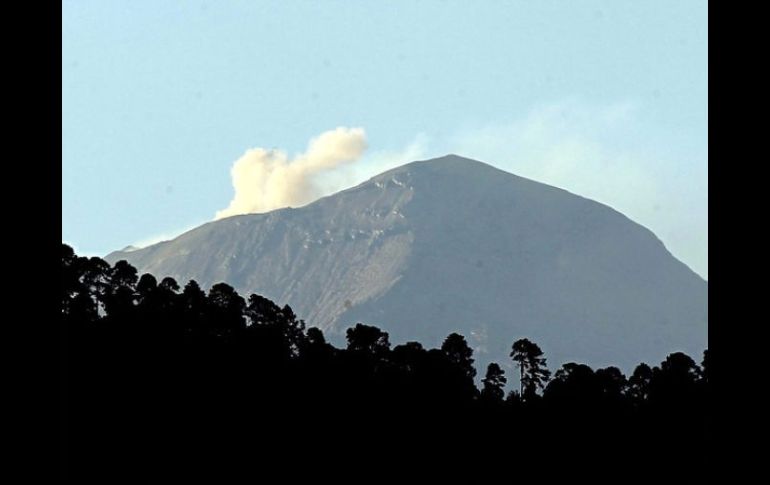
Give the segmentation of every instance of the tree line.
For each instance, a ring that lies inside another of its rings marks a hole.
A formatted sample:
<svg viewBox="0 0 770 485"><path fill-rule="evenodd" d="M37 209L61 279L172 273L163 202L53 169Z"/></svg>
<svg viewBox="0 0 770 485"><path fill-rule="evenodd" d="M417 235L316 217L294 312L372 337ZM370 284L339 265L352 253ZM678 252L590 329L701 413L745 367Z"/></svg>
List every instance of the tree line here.
<svg viewBox="0 0 770 485"><path fill-rule="evenodd" d="M101 258L77 256L69 245L61 245L61 308L62 448L64 469L72 476L161 474L171 476L253 476L277 470L290 476L362 477L374 470L381 476L403 476L404 470L420 470L423 476L492 476L514 467L516 476L567 473L570 477L610 475L631 470L650 475L663 464L691 474L703 470L709 434L709 359L705 349L700 364L682 352L673 353L657 366L640 363L629 377L615 367L595 369L580 363L566 363L552 373L540 346L524 337L512 342L510 355L520 386L505 394L507 378L499 363L489 363L478 388L472 350L462 335L450 333L439 348L426 349L418 341L392 346L387 331L360 322L346 331L346 348L331 346L320 329L307 326L287 305L282 307L259 295L242 296L226 283L215 284L206 292L192 279L182 287L174 279L142 274L124 260L111 265Z"/></svg>

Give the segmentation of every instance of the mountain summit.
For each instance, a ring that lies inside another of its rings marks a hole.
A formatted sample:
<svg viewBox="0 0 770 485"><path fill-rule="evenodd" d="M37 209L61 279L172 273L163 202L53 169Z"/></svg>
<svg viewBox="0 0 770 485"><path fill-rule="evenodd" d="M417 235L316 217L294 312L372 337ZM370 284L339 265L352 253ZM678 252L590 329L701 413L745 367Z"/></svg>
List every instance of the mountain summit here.
<svg viewBox="0 0 770 485"><path fill-rule="evenodd" d="M487 362L509 363L510 346L515 339L526 337L542 346L551 369L571 360L595 366L618 365L628 373L640 362L658 363L669 353L680 350L697 357L707 346L707 283L671 254L652 232L605 205L544 184L510 174L478 161L452 155L410 163L300 208L286 208L265 213L235 216L204 224L171 240L137 250L113 252L105 258L112 263L122 259L157 277L172 276L182 284L193 278L205 288L224 280L245 296L256 292L282 305L288 303L309 326L317 326L340 344L346 328L362 321L388 331L394 344L412 340L436 347L451 332L462 333L474 348L480 375Z"/></svg>

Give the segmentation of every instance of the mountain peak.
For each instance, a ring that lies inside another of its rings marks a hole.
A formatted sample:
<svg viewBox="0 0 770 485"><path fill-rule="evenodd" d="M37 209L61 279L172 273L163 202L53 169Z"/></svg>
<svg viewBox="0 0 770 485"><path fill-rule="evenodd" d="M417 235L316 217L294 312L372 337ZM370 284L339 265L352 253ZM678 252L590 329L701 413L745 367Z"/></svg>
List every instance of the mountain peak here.
<svg viewBox="0 0 770 485"><path fill-rule="evenodd" d="M405 187L413 183L422 183L434 186L442 182L455 186L462 184L468 187L475 185L482 188L489 183L497 183L501 179L522 179L522 178L483 162L454 154L450 154L440 157L412 162L393 168L373 177L360 185L377 184L397 185Z"/></svg>
<svg viewBox="0 0 770 485"><path fill-rule="evenodd" d="M467 164L480 164L487 165L480 161L452 153L451 153L435 158L411 162L415 164L424 163L444 163Z"/></svg>
<svg viewBox="0 0 770 485"><path fill-rule="evenodd" d="M473 159L454 154L448 154L443 156L430 159L414 161L393 169L382 174L383 175L393 171L416 170L428 170L433 171L437 170L448 171L456 171L460 170L464 171L483 170L487 170L491 169L500 172L500 170L486 163Z"/></svg>

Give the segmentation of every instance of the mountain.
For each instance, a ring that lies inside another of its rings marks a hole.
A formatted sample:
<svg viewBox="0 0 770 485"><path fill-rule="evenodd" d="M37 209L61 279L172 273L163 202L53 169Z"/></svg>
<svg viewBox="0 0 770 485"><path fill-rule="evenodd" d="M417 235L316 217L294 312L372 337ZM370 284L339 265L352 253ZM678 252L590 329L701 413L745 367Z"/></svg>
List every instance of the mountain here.
<svg viewBox="0 0 770 485"><path fill-rule="evenodd" d="M474 348L480 375L491 360L508 365L511 343L522 336L539 343L553 369L570 360L595 366L617 365L628 374L640 361L656 364L672 351L684 351L698 361L707 343L708 311L708 283L672 255L652 232L607 206L560 189L507 173L481 162L453 155L410 163L305 206L232 217L207 223L173 239L141 249L113 252L105 258L111 263L122 259L159 278L170 275L182 284L193 278L205 288L224 280L245 296L257 292L282 305L288 303L309 325L321 328L337 344L344 342L344 329L360 321L388 330L393 344L415 339L427 346L438 346L451 331L463 334Z"/></svg>

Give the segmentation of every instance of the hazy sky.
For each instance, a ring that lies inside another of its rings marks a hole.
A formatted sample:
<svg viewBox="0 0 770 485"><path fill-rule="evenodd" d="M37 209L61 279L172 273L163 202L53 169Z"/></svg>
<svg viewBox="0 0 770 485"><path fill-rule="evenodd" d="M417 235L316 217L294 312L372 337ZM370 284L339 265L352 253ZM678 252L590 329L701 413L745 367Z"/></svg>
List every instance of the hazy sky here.
<svg viewBox="0 0 770 485"><path fill-rule="evenodd" d="M554 185L610 205L654 231L674 254L702 276L708 277L707 1L701 1L343 1L208 1L64 0L62 28L62 239L84 254L102 255L130 244L141 245L163 239L241 207L272 207L248 203L255 194L234 195L231 167L243 171L270 165L272 172L255 176L271 183L253 190L289 190L269 196L272 204L301 201L341 189L402 163L453 153L480 160L516 174ZM293 161L314 171L306 179L283 175ZM343 156L324 152L330 146L349 149Z"/></svg>

